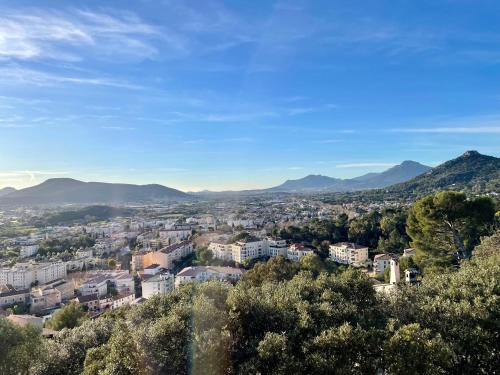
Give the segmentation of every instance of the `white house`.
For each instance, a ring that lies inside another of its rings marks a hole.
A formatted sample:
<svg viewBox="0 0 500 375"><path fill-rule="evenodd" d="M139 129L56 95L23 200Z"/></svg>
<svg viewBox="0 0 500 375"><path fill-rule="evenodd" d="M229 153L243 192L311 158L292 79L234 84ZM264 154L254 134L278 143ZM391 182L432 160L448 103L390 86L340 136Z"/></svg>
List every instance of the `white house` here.
<svg viewBox="0 0 500 375"><path fill-rule="evenodd" d="M145 279L142 283L142 293L144 298L149 298L156 294L166 294L173 290L174 286L175 278L173 274L167 272L165 273L159 273Z"/></svg>

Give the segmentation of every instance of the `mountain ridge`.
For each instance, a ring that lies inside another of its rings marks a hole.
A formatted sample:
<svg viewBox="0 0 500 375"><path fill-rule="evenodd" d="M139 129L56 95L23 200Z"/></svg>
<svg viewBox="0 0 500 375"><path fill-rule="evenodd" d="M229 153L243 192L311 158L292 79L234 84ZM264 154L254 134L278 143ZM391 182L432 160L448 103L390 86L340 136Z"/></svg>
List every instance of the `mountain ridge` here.
<svg viewBox="0 0 500 375"><path fill-rule="evenodd" d="M352 191L359 190L380 188L403 182L430 170L432 168L414 161L406 160L399 164L394 166L382 172L376 173L372 172L367 174L349 179L343 179L320 175L308 175L302 178L294 180L286 180L283 184L263 190L271 192L308 192L325 190L335 192Z"/></svg>
<svg viewBox="0 0 500 375"><path fill-rule="evenodd" d="M119 203L168 200L188 198L188 194L175 189L156 184L140 185L117 183L93 182L85 182L70 178L52 178L34 186L14 191L5 195L0 198L0 203L7 204L58 204L81 203Z"/></svg>

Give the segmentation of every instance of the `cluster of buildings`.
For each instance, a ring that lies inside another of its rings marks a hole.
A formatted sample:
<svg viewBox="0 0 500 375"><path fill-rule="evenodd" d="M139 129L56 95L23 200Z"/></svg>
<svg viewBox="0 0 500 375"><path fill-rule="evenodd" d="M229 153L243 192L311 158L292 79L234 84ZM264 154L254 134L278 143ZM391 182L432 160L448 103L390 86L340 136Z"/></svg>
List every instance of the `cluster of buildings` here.
<svg viewBox="0 0 500 375"><path fill-rule="evenodd" d="M212 251L214 257L220 259L228 261L233 261L240 264L248 260L264 257L271 257L280 256L293 261L298 261L303 257L313 252L313 250L299 243L288 245L285 240L278 238L269 238L261 239L251 237L237 241L233 243L227 243L223 241L210 242L208 249ZM349 265L356 267L365 267L371 264L368 254L368 247L358 245L353 243L344 242L340 243L332 244L329 249L330 259L338 263Z"/></svg>
<svg viewBox="0 0 500 375"><path fill-rule="evenodd" d="M304 256L312 252L312 250L307 248L301 244L292 244L290 247L285 240L277 238L269 238L261 239L251 237L231 243L227 243L223 241L215 242L211 242L208 247L212 252L215 258L227 261L233 261L241 264L248 260L265 257L270 257L281 256L292 260L297 261Z"/></svg>

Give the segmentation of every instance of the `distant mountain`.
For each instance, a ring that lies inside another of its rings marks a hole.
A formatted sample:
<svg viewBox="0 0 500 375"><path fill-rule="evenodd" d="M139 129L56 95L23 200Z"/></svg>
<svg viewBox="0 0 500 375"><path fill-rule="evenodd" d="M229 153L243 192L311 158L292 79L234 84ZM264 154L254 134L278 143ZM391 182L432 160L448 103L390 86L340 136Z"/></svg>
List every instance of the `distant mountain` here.
<svg viewBox="0 0 500 375"><path fill-rule="evenodd" d="M309 191L330 189L337 186L342 185L344 180L321 175L309 175L300 179L292 180L287 180L282 184L278 186L268 189L264 189L267 191L284 191L288 192L299 191Z"/></svg>
<svg viewBox="0 0 500 375"><path fill-rule="evenodd" d="M264 190L270 192L315 192L319 191L340 192L380 188L406 181L430 170L432 168L413 161L405 161L401 164L393 167L381 173L370 173L351 179L341 179L318 175L309 175L303 178L295 180L288 180L284 183L278 186Z"/></svg>
<svg viewBox="0 0 500 375"><path fill-rule="evenodd" d="M0 203L7 204L54 204L77 203L110 203L143 202L159 201L180 199L190 197L187 194L178 190L155 184L147 185L118 184L112 183L90 182L84 182L68 178L56 178L49 179L38 185L12 192L0 198Z"/></svg>
<svg viewBox="0 0 500 375"><path fill-rule="evenodd" d="M404 193L414 195L418 195L427 194L435 191L448 189L459 190L465 190L481 192L488 191L500 191L500 159L492 156L483 155L476 151L468 151L459 157L446 162L434 168L428 172L402 183L394 185L385 190L390 193Z"/></svg>
<svg viewBox="0 0 500 375"><path fill-rule="evenodd" d="M432 168L414 161L405 161L398 165L397 165L381 173L371 173L351 179L361 184L356 189L367 189L380 188L403 182L407 181L432 169Z"/></svg>
<svg viewBox="0 0 500 375"><path fill-rule="evenodd" d="M0 197L7 195L16 191L16 189L11 187L6 187L1 189L0 190Z"/></svg>

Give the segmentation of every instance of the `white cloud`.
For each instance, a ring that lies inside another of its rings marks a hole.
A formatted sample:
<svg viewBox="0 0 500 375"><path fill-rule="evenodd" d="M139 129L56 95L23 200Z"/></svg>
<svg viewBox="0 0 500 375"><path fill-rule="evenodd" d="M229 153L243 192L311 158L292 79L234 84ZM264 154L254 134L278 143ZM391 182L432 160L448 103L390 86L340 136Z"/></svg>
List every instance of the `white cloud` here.
<svg viewBox="0 0 500 375"><path fill-rule="evenodd" d="M4 9L0 18L0 59L32 60L39 59L52 59L68 61L78 61L84 59L86 54L99 58L110 56L114 59L121 58L148 58L157 54L157 50L150 42L150 38L159 38L160 32L156 27L146 24L134 15L127 13L121 13L113 16L109 14L77 10L57 11L53 10L29 9L9 10ZM84 54L81 47L87 47Z"/></svg>

